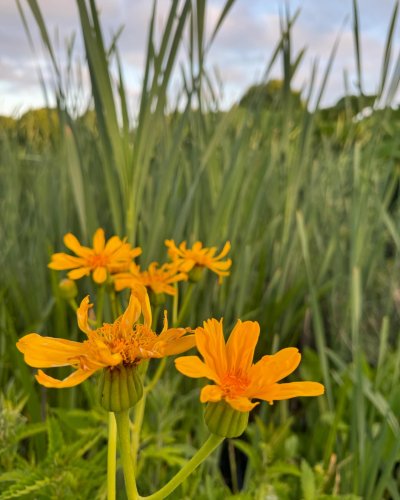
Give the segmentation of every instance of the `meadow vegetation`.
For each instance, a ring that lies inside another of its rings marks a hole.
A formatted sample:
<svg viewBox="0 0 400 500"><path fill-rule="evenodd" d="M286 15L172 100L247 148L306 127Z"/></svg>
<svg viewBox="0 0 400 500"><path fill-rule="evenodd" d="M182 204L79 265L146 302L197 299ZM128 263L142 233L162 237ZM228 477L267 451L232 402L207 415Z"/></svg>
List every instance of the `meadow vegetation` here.
<svg viewBox="0 0 400 500"><path fill-rule="evenodd" d="M200 241L209 246L231 242L232 273L221 285L209 274L195 287L185 323L194 327L209 317L222 318L228 332L238 318L256 320L261 324L260 355L297 345L304 356L297 378L323 382L327 393L322 397L262 404L252 412L250 424L242 437L230 440L170 496L177 499L392 499L400 499L400 341L400 271L399 150L400 114L392 105L399 81L399 59L392 46L398 12L397 3L390 18L375 97L364 95L362 83L362 62L357 3L352 10L359 94L346 96L334 107L322 110L320 105L335 54L320 74L314 66L308 86L300 95L291 84L304 54L290 43L295 17L283 16L281 37L261 81L228 110L221 110L206 56L234 1L227 1L219 22L205 39L205 0L172 2L161 34L155 6L148 31L147 55L139 111L134 118L127 102L117 37L106 47L94 1L77 0L92 92L80 116L79 70L60 68L37 0L20 3L23 20L29 8L37 23L26 30L39 29L53 69L57 108L31 112L18 119L0 119L0 272L0 499L106 498L107 413L98 404L95 379L68 390L46 390L38 385L14 343L26 332L81 340L73 311L59 294L58 283L64 274L46 268L52 253L62 249L62 235L71 231L87 244L98 226L143 248L140 265L166 260L165 239ZM198 395L202 382L182 378L169 360L166 372L147 400L138 459L139 489L149 492L162 485L203 441L206 431ZM183 36L187 53L181 67L180 87L171 99L170 87ZM282 82L271 82L271 69L282 63ZM84 291L95 297L95 286L87 277ZM358 114L370 106L370 116Z"/></svg>

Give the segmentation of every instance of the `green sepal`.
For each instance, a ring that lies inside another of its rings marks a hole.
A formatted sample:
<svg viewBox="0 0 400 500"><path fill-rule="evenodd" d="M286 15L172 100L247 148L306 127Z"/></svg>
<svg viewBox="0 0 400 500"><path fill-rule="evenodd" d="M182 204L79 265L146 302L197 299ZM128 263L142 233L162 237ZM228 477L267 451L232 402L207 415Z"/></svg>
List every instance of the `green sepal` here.
<svg viewBox="0 0 400 500"><path fill-rule="evenodd" d="M188 274L188 278L190 282L195 283L199 282L202 279L203 275L204 267L202 266L195 265L190 271Z"/></svg>
<svg viewBox="0 0 400 500"><path fill-rule="evenodd" d="M221 437L232 438L240 436L244 431L248 424L249 412L241 412L236 410L224 401L221 401L216 403L209 402L206 406L204 416L206 424L211 433Z"/></svg>
<svg viewBox="0 0 400 500"><path fill-rule="evenodd" d="M101 406L107 411L116 412L125 411L132 407L142 398L143 392L143 387L141 378L136 365L124 365L122 364L114 367L104 368L101 374L99 385L99 397Z"/></svg>

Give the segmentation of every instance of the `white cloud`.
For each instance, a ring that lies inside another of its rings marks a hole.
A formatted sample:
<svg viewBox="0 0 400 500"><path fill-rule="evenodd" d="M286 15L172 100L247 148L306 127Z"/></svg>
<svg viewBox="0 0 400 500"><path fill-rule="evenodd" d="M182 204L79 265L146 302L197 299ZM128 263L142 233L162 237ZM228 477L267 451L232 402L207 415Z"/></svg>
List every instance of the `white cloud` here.
<svg viewBox="0 0 400 500"><path fill-rule="evenodd" d="M207 66L212 73L214 67L219 67L225 89L225 106L241 96L249 85L260 79L279 38L279 13L284 10L285 1L267 2L263 0L237 0L227 17L208 55ZM326 103L333 102L344 93L343 74L345 67L349 72L351 83L355 82L355 70L351 20L351 0L328 2L317 0L288 0L292 14L300 4L302 10L293 30L293 46L296 52L307 45L306 55L295 79L295 84L302 88L309 80L312 61L319 58L321 71L327 61L339 29L347 17L339 48L326 92ZM36 54L32 53L14 0L2 0L0 7L1 26L0 39L0 113L8 113L15 109L15 103L22 103L17 107L39 106L44 104L40 97L40 88L35 69L40 64L47 82L51 81L47 55L41 43L37 27L26 3L22 3L36 45ZM98 6L107 44L120 26L125 25L118 44L124 68L128 90L132 102L137 102L140 89L152 3L148 0L98 0ZM363 57L362 61L365 87L368 93L377 89L384 42L393 6L393 0L360 0L360 7ZM65 41L76 33L76 57L83 59L83 46L80 34L79 19L76 3L71 0L38 0L51 37L55 42L57 58L64 67L66 63ZM219 18L223 0L210 0L207 7L207 37ZM170 5L170 0L159 0L155 32L161 33ZM280 63L278 62L272 75L280 75ZM400 48L396 36L396 52Z"/></svg>

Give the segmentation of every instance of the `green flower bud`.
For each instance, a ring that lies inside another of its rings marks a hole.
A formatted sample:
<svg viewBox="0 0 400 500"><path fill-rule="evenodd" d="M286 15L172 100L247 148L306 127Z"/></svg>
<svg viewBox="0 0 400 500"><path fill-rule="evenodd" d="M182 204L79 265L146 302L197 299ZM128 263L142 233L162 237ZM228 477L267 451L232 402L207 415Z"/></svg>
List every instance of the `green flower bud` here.
<svg viewBox="0 0 400 500"><path fill-rule="evenodd" d="M195 265L188 274L188 278L190 282L195 283L199 282L202 278L204 269L204 267L196 265Z"/></svg>
<svg viewBox="0 0 400 500"><path fill-rule="evenodd" d="M60 295L63 299L68 301L73 299L77 296L78 292L77 286L75 282L76 281L74 281L70 279L64 279L59 282L58 286Z"/></svg>
<svg viewBox="0 0 400 500"><path fill-rule="evenodd" d="M143 387L140 375L139 376L137 365L130 365L126 366L122 364L115 367L104 368L101 374L99 385L99 394L101 406L108 411L117 412L127 410L135 405L141 398L143 394Z"/></svg>
<svg viewBox="0 0 400 500"><path fill-rule="evenodd" d="M216 403L209 402L206 406L204 416L206 424L210 432L218 436L232 438L240 436L246 428L248 424L249 412L241 412L236 410L224 401L221 401Z"/></svg>

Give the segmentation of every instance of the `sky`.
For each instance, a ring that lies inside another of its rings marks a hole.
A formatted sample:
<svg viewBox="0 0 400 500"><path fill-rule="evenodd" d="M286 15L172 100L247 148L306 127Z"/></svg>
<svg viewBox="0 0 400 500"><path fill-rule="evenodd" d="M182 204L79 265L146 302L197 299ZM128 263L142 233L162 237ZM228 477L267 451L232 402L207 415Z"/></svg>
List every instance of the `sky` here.
<svg viewBox="0 0 400 500"><path fill-rule="evenodd" d="M260 83L280 35L280 16L286 6L292 14L299 8L300 12L293 29L294 58L303 47L307 50L295 76L293 86L306 93L310 81L313 64L318 60L317 87L321 84L323 73L336 39L340 36L339 46L322 102L325 106L333 104L345 93L344 76L346 72L349 90L354 92L356 88L356 76L352 27L352 0L236 0L208 54L207 67L215 82L220 81L218 88L221 106L226 108L237 102L251 84ZM17 116L29 109L43 106L47 103L38 76L40 67L47 88L49 105L55 105L49 59L40 41L38 30L25 0L20 0L32 37L34 50L30 44L17 5L17 0L0 0L0 114ZM118 42L130 107L135 112L139 100L145 54L146 39L152 4L151 0L97 0L104 34L109 41L120 27L124 27ZM386 37L394 5L394 0L359 0L363 84L365 93L375 93L378 87ZM73 64L84 68L84 55L75 0L38 0L59 61L64 70L67 62L67 42L75 34ZM210 33L217 20L224 0L207 0L207 32ZM83 69L77 89L78 100L85 102L90 94L90 85L87 72ZM157 26L161 31L171 0L158 0ZM397 58L400 48L399 30L397 26L392 60ZM282 65L278 60L271 73L271 77L280 78Z"/></svg>

